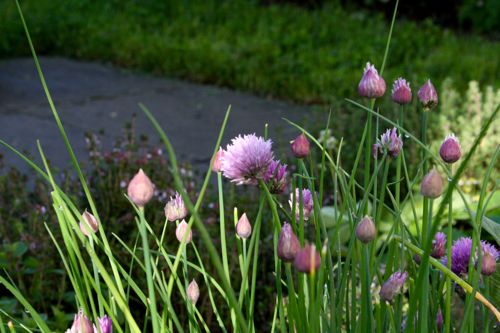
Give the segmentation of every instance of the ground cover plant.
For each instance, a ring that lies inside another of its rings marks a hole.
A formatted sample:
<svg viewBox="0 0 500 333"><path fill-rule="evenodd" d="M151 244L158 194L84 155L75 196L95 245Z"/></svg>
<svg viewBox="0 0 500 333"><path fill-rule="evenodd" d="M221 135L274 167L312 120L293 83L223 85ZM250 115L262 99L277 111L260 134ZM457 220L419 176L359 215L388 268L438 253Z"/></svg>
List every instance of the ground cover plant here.
<svg viewBox="0 0 500 333"><path fill-rule="evenodd" d="M379 70L369 62L359 74L358 99L345 99L354 111L368 115L351 168L346 170L342 162L343 137L331 148L326 135L320 140L298 124L284 120L299 133L291 144L294 168L278 160L265 127L262 134L242 134L223 144L221 140L230 110L221 122L221 134L214 144L213 157L202 184L192 193L179 166L167 135L144 104L138 105L164 143L169 171L138 169L122 188L134 221L135 241L125 242L117 229L105 232L110 226L98 209L90 185L75 156L53 103L19 6L18 7L45 93L80 182L86 201L76 203L69 190L57 184L43 151L43 143L38 143L43 169L5 142L0 142L26 161L51 186L50 201L57 218L57 226L44 225L58 252L73 290L76 314L68 332L141 332L228 331L367 332L494 331L499 323L497 262L498 258L499 224L490 218L490 207L496 204L498 181L491 181L500 150L497 143L478 181L480 190L475 199L468 198L458 184L500 113L500 105L494 106L480 124L471 144L465 149L455 135L443 131L437 153L428 140L428 119L439 104L439 94L429 79L413 92L405 78L396 79L389 89L384 78L394 24L393 20ZM24 318L12 317L2 310L0 330L52 332L45 314L31 305L30 295L22 293L12 277L13 271L3 271L0 282L25 308ZM219 213L216 217L220 230L217 241L208 232L202 209L211 177L216 177ZM156 187L168 173L175 189L158 218L152 200ZM256 300L261 283L267 282L270 275L274 283L266 289L271 295L271 317L257 318ZM413 99L418 100L421 120L420 134L406 128L404 107ZM226 178L236 187L246 189L236 194L242 197L257 193L258 205L246 212L238 200L228 201L232 193L223 183ZM471 237L454 237L454 210L457 201L463 205ZM380 113L377 106L385 98L399 106L399 116L391 120ZM260 277L258 268L266 258L272 258L273 270ZM406 154L412 146L419 157L410 170ZM127 260L118 260L111 239L127 254ZM212 326L207 323L205 311L211 311L217 320ZM323 125L326 134L335 115L331 112ZM331 205L326 213L324 203L328 195ZM54 237L54 227L59 228L61 238ZM165 239L174 235L177 240L173 244ZM313 150L320 160L312 160ZM234 205L227 214L227 203ZM223 300L221 307L214 299Z"/></svg>

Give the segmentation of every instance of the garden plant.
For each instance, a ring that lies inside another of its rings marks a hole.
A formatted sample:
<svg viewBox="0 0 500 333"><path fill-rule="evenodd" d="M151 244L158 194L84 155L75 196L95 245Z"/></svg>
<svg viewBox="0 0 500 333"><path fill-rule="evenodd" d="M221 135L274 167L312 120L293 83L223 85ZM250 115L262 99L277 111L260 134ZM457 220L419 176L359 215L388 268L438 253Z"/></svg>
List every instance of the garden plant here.
<svg viewBox="0 0 500 333"><path fill-rule="evenodd" d="M488 112L470 132L465 129L467 118L462 118L456 131L446 113L442 115L439 126L429 123L430 114L437 112L440 104L439 95L430 79L413 85L400 76L389 87L383 76L390 50L397 9L396 3L384 54L373 63L360 64L357 97L343 101L365 117L366 121L355 152L352 168L346 169L342 161L344 137L330 147L326 135L319 139L299 124L283 119L298 132L290 144L291 159L286 163L278 159L265 125L261 134L243 133L228 142L222 142L224 130L231 113L228 108L205 175L199 187L182 171L168 136L144 102L138 106L165 145L167 167L154 170L138 167L124 184L111 183L122 189L131 221L124 232L115 222L113 231L97 207L107 198L95 198L90 187L93 183L85 175L74 153L47 86L21 8L17 5L38 72L51 109L79 180L79 189L67 188L58 183L43 151L43 142L37 143L44 166L38 165L6 142L0 143L29 164L50 187L50 202L58 224L43 224L62 263L74 297L75 314L66 331L71 333L150 332L364 332L496 332L500 323L498 270L500 225L488 216L491 206L497 204L499 139L491 139L500 108L497 97L489 99ZM0 332L53 332L47 314L34 307L30 298L16 282L14 271L4 270L0 275L0 285L15 297L25 310L21 318L0 309ZM204 215L211 180L217 190L216 217L218 236L209 231ZM420 133L405 127L406 107L414 98L419 102ZM158 187L167 177L173 188L164 194L166 203L163 209L151 212ZM457 201L462 219L467 221L470 236L456 237L455 222ZM465 175L474 175L478 189L476 196L467 195L460 183ZM259 318L256 300L261 292L267 292L269 318ZM382 102L396 104L400 113L394 120L382 115L379 108ZM323 128L326 134L336 117L332 110L326 117ZM262 272L259 265L272 261L271 279ZM428 130L441 131L439 140L430 142ZM244 196L257 195L256 205L246 205ZM83 191L85 200L75 201L72 190ZM410 149L418 154L409 165Z"/></svg>

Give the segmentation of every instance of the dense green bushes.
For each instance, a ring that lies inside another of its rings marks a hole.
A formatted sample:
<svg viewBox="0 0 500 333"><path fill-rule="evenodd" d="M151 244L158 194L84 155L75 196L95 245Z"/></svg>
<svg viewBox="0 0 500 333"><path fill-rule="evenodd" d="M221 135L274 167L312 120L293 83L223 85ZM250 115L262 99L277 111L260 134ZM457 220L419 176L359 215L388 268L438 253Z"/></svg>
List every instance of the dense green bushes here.
<svg viewBox="0 0 500 333"><path fill-rule="evenodd" d="M370 60L379 68L389 26L382 16L366 12L348 12L331 3L311 10L290 5L261 6L249 1L200 1L159 3L154 1L94 1L27 0L22 2L37 50L42 54L53 54L107 61L123 66L205 83L210 83L306 103L329 103L342 96L353 96L364 64ZM419 23L401 21L396 23L391 52L384 76L389 83L398 76L405 75L415 86L430 77L438 84L448 76L462 86L456 87L463 92L467 81L476 80L481 84L498 84L500 44L474 36L458 36L427 21ZM27 55L27 46L13 2L5 1L0 6L0 57Z"/></svg>

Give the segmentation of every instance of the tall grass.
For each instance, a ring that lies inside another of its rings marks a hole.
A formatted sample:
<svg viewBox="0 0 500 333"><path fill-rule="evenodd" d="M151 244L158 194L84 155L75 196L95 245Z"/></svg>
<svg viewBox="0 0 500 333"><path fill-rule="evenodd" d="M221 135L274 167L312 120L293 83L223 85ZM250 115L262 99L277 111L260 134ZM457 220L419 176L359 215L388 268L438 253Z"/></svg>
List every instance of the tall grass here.
<svg viewBox="0 0 500 333"><path fill-rule="evenodd" d="M268 256L274 259L273 317L263 319L269 323L265 330L285 332L421 332L442 331L435 322L439 311L445 318L443 330L474 331L479 319L474 310L477 305L482 308L483 325L492 329L500 320L500 314L491 298L490 277L481 275L481 259L480 241L483 226L498 239L498 229L492 228L485 214L491 195L486 185L500 152L498 146L487 171L475 210L456 184L499 111L500 105L484 124L479 135L454 172L428 146L425 130L426 112L422 110L424 129L419 138L404 126L404 111L396 121L379 114L374 98L365 104L348 99L346 103L369 115L352 170L345 170L342 165L342 143L335 152L298 124L285 120L307 137L321 157L319 167L311 153L305 159L295 159L296 169L289 177L292 208L291 212L278 194L274 194L268 182L260 178L257 185L260 197L256 212L246 212L254 218L252 235L248 240L237 236L229 220L238 221L238 210L226 217L224 185L221 171L216 172L219 204L220 242L214 242L199 213L213 172L213 159L194 203L184 188L175 153L168 137L149 109L143 104L138 105L165 144L175 184L189 213L187 232L180 237L178 247L163 243L165 233L172 230L166 220L161 236L156 234L145 216L148 206L140 207L128 197L140 237L132 246L112 232L129 256L129 262L119 262L113 254L106 236L106 221L101 221L85 179L54 105L19 5L18 9L47 99L85 193L92 213L99 223L99 232L85 235L78 224L85 223L81 214L85 207L78 207L56 183L40 142L38 146L43 163L43 169L3 141L0 142L22 158L52 186L52 202L58 219L62 242L53 237L54 230L46 226L60 255L75 294L75 308L80 309L94 322L105 315L110 316L115 332L179 332L190 331L259 332L255 316L257 289L260 279L257 272L260 257ZM467 276L459 276L450 270L452 195L458 195L466 205L471 223L473 248L478 248L478 263L472 257ZM298 265L283 261L278 252L280 232L285 221L289 222L302 247L309 244L319 251L321 262L318 268L301 273ZM441 201L424 201L421 222L416 213L418 195L411 192L415 184L419 184L430 165L435 165L449 179ZM386 152L372 163L372 150L374 139L385 125L395 126L404 138L404 147L396 160L397 172L394 176L388 172L392 159ZM32 323L28 326L20 319L14 319L14 330L51 332L45 320L30 304L28 295L22 295L9 277L9 271L0 276L0 282L26 309ZM404 287L390 302L379 297L379 289L395 271L405 271L410 275ZM446 213L448 266L431 256L434 236L441 227ZM380 237L368 244L361 243L354 232L365 214L372 215ZM465 315L461 323L454 322L451 296L459 289L466 292ZM416 145L423 155L414 175L408 175L405 147ZM198 276L198 282L209 301L199 308L188 286L193 276ZM333 228L327 228L323 207L326 194L331 194L334 208ZM185 300L187 319L179 318L179 309L173 306L173 296ZM216 156L230 113L228 109L212 153ZM210 307L217 317L216 329L209 326L203 315ZM382 70L389 55L391 36L396 16L396 7L382 62ZM239 278L233 277L228 257L237 256ZM274 253L263 253L260 246L265 242L273 242ZM404 220L402 213L407 205L414 211L414 219ZM200 244L187 241L190 228L199 236ZM237 249L228 248L227 234L234 234ZM198 246L209 252L210 262L203 262ZM340 229L346 226L347 242L342 246ZM214 293L224 301L225 310L214 301ZM380 233L384 219L390 227L386 234ZM302 189L309 189L312 195L310 203L304 195ZM137 270L145 277L146 285L140 285ZM404 197L400 190L402 183L410 189ZM140 308L131 308L132 300L139 300ZM4 320L0 314L0 329L5 331ZM324 128L330 128L330 114ZM414 254L420 256L419 264L414 259ZM364 155L363 169L358 165Z"/></svg>

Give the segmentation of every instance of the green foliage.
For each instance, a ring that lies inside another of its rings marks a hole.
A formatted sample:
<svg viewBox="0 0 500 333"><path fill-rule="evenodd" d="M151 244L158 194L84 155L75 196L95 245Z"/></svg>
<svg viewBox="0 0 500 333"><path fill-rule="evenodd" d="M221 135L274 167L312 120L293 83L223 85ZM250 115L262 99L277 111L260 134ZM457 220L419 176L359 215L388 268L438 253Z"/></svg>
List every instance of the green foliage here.
<svg viewBox="0 0 500 333"><path fill-rule="evenodd" d="M22 2L37 51L41 54L55 54L85 59L107 61L122 66L204 83L210 83L306 103L332 103L340 96L354 96L364 63L370 61L380 67L389 26L381 15L361 11L349 12L332 3L310 10L290 5L260 6L252 1L193 1L185 2L125 1L27 0ZM476 79L482 84L498 84L500 44L474 36L458 36L427 21L420 23L402 21L396 23L390 57L384 76L389 86L394 79L403 75L412 82L414 90L429 77L438 84L448 76L460 83ZM27 45L12 1L0 3L0 35L5 36L0 43L0 57L27 55Z"/></svg>

